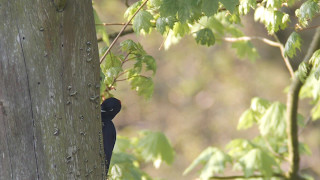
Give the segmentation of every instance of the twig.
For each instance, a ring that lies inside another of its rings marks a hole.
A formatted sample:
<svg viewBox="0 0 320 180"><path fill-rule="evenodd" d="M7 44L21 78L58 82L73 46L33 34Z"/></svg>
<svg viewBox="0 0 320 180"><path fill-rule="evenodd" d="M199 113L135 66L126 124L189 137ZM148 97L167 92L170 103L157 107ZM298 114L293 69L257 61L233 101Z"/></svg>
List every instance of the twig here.
<svg viewBox="0 0 320 180"><path fill-rule="evenodd" d="M279 48L281 52L281 54L283 58L283 59L285 62L286 66L289 71L290 74L293 79L294 75L294 72L289 60L286 56L284 52L285 50L284 51L284 47L283 45L275 34L274 33L274 37L279 44L280 44Z"/></svg>
<svg viewBox="0 0 320 180"><path fill-rule="evenodd" d="M254 36L250 37L248 36L244 36L242 37L235 38L231 37L227 37L222 40L224 40L230 42L242 41L257 40L263 41L265 43L271 46L278 47L282 46L281 45L280 43L270 40L266 38Z"/></svg>
<svg viewBox="0 0 320 180"><path fill-rule="evenodd" d="M101 58L100 60L100 64L102 63L106 56L114 45L116 41L117 41L121 34L132 20L135 16L142 8L148 1L149 0L145 0L145 1L132 16L129 20L123 27L120 31L119 33L113 41L105 53Z"/></svg>
<svg viewBox="0 0 320 180"><path fill-rule="evenodd" d="M298 29L297 31L301 32L302 31L313 29L320 27L320 25L314 25L316 26L311 26L306 28Z"/></svg>
<svg viewBox="0 0 320 180"><path fill-rule="evenodd" d="M242 176L214 176L209 179L239 179L237 178L245 179L260 178L264 178L267 176L261 175L253 175L248 177ZM284 175L280 174L273 174L272 177L278 177L283 179L287 179L286 178Z"/></svg>
<svg viewBox="0 0 320 180"><path fill-rule="evenodd" d="M98 23L94 25L101 25L105 26L114 25L124 25L127 23ZM132 25L130 22L128 25Z"/></svg>
<svg viewBox="0 0 320 180"><path fill-rule="evenodd" d="M284 47L283 45L275 35L275 40L276 38L277 42L270 40L266 38L254 36L251 37L245 36L236 38L228 37L222 39L229 42L244 41L255 40L259 40L271 46L278 47L280 49L281 53L282 56L289 71L292 78L294 76L294 72L288 58L285 56L284 51Z"/></svg>

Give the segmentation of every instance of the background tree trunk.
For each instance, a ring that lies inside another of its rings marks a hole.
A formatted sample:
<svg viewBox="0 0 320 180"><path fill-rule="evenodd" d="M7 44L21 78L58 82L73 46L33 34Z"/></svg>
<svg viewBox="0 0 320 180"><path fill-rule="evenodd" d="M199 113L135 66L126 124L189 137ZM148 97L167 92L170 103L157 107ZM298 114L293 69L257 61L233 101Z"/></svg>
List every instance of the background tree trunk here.
<svg viewBox="0 0 320 180"><path fill-rule="evenodd" d="M80 1L62 0L39 1L33 0L0 0L0 138L0 180L21 179L104 179L104 163L100 137L101 131L99 96L99 67L98 52L91 0Z"/></svg>

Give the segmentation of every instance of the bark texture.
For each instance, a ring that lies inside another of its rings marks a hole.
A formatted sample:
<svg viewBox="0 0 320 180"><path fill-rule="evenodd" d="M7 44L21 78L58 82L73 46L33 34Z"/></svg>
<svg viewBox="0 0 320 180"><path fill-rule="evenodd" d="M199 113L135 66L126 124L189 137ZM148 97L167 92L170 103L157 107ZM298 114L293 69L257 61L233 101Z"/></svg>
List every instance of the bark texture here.
<svg viewBox="0 0 320 180"><path fill-rule="evenodd" d="M20 179L18 180L43 179L104 179L103 151L101 147L101 128L99 94L99 69L98 50L92 8L92 2L88 0L75 1L69 0L49 0L45 1L33 0L0 0L0 180Z"/></svg>

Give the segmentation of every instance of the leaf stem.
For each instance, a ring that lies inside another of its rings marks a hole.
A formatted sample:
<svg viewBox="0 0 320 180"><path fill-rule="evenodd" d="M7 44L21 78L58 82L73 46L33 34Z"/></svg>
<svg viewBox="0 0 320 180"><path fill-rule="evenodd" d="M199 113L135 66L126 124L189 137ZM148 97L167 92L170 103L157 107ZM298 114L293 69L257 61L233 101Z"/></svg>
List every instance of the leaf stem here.
<svg viewBox="0 0 320 180"><path fill-rule="evenodd" d="M122 28L118 34L109 47L105 53L101 58L100 60L100 64L102 63L106 56L110 51L111 49L119 38L121 34L129 24L136 15L148 1L149 0L145 0L145 1L132 16L129 20Z"/></svg>

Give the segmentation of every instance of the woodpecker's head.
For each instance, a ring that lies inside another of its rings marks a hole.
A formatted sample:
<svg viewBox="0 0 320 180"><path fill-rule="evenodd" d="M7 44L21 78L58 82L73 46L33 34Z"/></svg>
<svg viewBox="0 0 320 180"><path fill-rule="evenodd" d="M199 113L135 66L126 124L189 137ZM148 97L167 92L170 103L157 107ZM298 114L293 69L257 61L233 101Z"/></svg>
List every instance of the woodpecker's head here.
<svg viewBox="0 0 320 180"><path fill-rule="evenodd" d="M118 114L121 109L121 101L115 98L111 97L103 101L103 103L101 105L101 111L102 121L106 121L110 120L110 121Z"/></svg>

